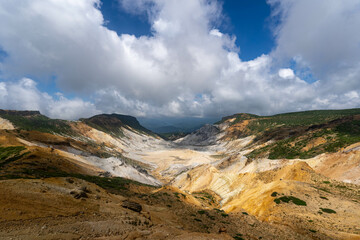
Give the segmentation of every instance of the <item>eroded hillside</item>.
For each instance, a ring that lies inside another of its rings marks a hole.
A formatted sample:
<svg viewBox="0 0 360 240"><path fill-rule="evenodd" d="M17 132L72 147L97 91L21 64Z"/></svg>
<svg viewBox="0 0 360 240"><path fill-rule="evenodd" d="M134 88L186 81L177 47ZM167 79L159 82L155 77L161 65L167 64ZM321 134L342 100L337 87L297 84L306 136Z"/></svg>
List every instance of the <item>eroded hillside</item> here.
<svg viewBox="0 0 360 240"><path fill-rule="evenodd" d="M334 111L315 111L284 114L264 117L250 114L238 114L227 117L213 125L207 125L195 132L173 142L164 140L140 125L135 118L118 114L100 115L78 121L69 121L50 119L37 112L0 110L0 153L1 203L0 236L6 239L121 239L360 239L360 186L360 109Z"/></svg>

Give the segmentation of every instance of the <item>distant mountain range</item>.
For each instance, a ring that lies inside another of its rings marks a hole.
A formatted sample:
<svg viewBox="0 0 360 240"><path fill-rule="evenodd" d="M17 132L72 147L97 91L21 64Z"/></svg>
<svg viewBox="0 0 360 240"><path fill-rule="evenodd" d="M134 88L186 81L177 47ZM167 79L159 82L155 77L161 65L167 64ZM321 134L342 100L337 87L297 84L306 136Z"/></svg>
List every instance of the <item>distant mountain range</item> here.
<svg viewBox="0 0 360 240"><path fill-rule="evenodd" d="M173 117L173 118L169 117L153 118L139 117L138 119L141 124L148 129L156 133L162 134L163 133L189 133L194 131L206 124L212 124L220 120L220 118L213 117L199 118L189 117L177 118Z"/></svg>

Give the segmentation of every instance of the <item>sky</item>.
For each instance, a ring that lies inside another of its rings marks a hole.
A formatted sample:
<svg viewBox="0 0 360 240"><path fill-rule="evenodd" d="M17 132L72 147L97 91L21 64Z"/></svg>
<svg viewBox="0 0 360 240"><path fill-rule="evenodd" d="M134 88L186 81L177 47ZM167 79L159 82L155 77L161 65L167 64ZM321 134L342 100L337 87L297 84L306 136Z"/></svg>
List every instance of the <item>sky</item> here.
<svg viewBox="0 0 360 240"><path fill-rule="evenodd" d="M360 0L354 0L203 0L46 0L18 0L14 1L0 0L0 109L37 110L51 118L76 119L102 113L116 113L132 115L137 117L160 118L202 117L207 118L220 117L242 112L267 115L285 112L318 109L360 108Z"/></svg>

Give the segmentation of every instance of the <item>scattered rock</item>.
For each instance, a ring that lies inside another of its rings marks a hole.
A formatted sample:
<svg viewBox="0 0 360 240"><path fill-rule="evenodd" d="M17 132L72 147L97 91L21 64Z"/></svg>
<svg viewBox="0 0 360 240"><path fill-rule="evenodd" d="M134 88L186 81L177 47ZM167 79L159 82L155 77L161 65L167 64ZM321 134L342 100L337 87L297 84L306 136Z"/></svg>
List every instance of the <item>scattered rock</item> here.
<svg viewBox="0 0 360 240"><path fill-rule="evenodd" d="M143 212L143 214L142 212L143 216L149 220L151 220L151 216L149 212Z"/></svg>
<svg viewBox="0 0 360 240"><path fill-rule="evenodd" d="M137 212L141 212L142 208L142 206L138 203L132 201L126 200L124 202L123 200L122 207L127 208L133 211Z"/></svg>
<svg viewBox="0 0 360 240"><path fill-rule="evenodd" d="M86 193L91 193L91 190L86 187L87 186L83 186L79 189L82 191Z"/></svg>
<svg viewBox="0 0 360 240"><path fill-rule="evenodd" d="M100 176L108 178L111 177L111 173L107 171L105 172L103 172L98 175Z"/></svg>
<svg viewBox="0 0 360 240"><path fill-rule="evenodd" d="M69 193L76 199L84 198L88 198L88 197L87 193L81 190L73 190Z"/></svg>
<svg viewBox="0 0 360 240"><path fill-rule="evenodd" d="M70 183L70 184L74 183L74 180L70 178L66 178L66 182Z"/></svg>
<svg viewBox="0 0 360 240"><path fill-rule="evenodd" d="M88 198L88 195L84 192L80 192L74 195L75 200L76 199L83 198Z"/></svg>

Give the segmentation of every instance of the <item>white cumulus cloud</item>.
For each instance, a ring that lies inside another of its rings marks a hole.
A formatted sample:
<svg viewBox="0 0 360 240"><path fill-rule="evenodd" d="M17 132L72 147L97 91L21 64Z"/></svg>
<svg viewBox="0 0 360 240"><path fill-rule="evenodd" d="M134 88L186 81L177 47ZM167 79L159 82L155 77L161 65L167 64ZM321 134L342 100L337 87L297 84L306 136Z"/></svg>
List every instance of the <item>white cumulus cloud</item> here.
<svg viewBox="0 0 360 240"><path fill-rule="evenodd" d="M351 0L340 3L334 0L313 1L269 0L275 16L280 16L280 23L275 30L277 46L271 54L261 56L250 61L242 61L239 52L240 46L235 46L235 37L221 32L217 24L222 20L221 3L214 0L119 0L121 7L134 14L146 15L151 25L151 35L138 37L125 33L117 33L107 28L102 14L100 0L86 0L66 1L21 0L17 1L0 1L0 47L8 54L0 64L0 76L3 81L0 85L0 107L16 109L39 109L50 116L72 118L87 116L99 112L115 112L141 116L222 116L239 112L248 112L262 114L321 108L335 108L358 107L360 90L359 31L354 27L359 26L359 3ZM45 81L55 76L57 85L65 95L52 96L37 89L35 81L23 77L30 76L39 81ZM304 69L313 73L317 81L313 83L305 82L297 72ZM72 99L66 98L68 92L79 97ZM295 61L295 67L287 68L290 60Z"/></svg>
<svg viewBox="0 0 360 240"><path fill-rule="evenodd" d="M295 75L293 70L289 68L284 68L286 69L280 69L278 73L281 78L288 79L294 78Z"/></svg>
<svg viewBox="0 0 360 240"><path fill-rule="evenodd" d="M34 81L28 78L24 78L16 82L0 82L0 109L27 110L39 110L41 113L54 118L68 119L72 120L81 117L88 117L101 112L95 108L94 104L82 100L78 98L70 99L66 98L60 94L55 98L43 92L39 91Z"/></svg>

